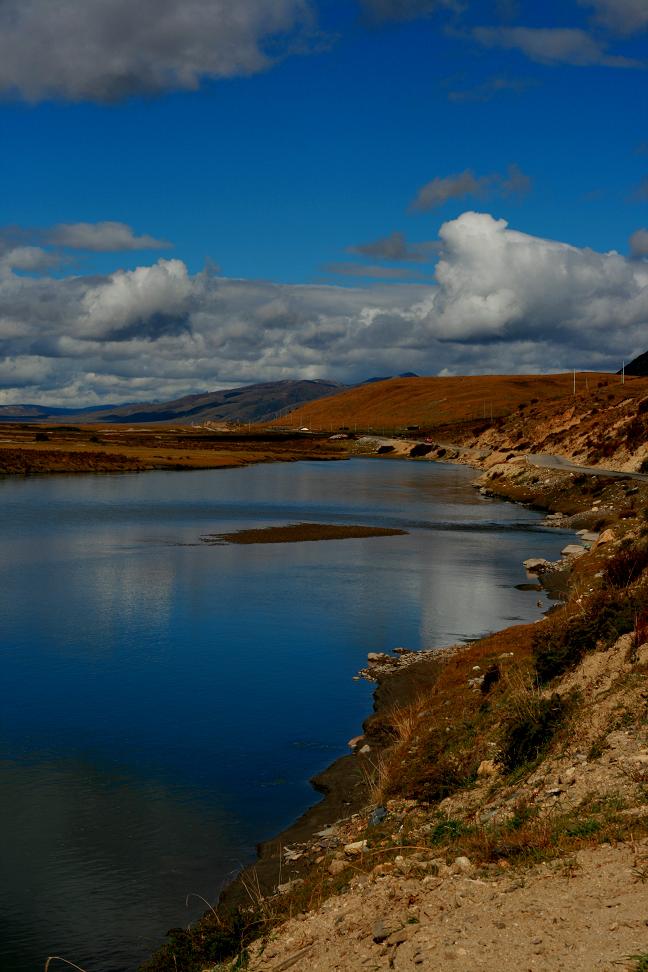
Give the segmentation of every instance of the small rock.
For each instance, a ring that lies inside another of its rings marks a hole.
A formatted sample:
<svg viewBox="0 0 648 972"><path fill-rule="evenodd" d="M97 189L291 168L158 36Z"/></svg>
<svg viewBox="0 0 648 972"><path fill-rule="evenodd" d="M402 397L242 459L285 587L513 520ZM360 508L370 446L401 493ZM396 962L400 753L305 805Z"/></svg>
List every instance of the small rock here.
<svg viewBox="0 0 648 972"><path fill-rule="evenodd" d="M377 806L372 812L369 818L368 822L370 826L375 826L381 822L387 816L387 812L384 806Z"/></svg>
<svg viewBox="0 0 648 972"><path fill-rule="evenodd" d="M574 558L582 556L586 551L585 547L577 544L567 544L561 551L561 556L565 558L571 557Z"/></svg>
<svg viewBox="0 0 648 972"><path fill-rule="evenodd" d="M598 547L607 543L609 543L615 539L615 535L614 531L608 528L602 532L599 536L595 546Z"/></svg>
<svg viewBox="0 0 648 972"><path fill-rule="evenodd" d="M323 838L327 838L335 836L338 832L338 827L335 825L331 825L318 832L316 832L314 836Z"/></svg>
<svg viewBox="0 0 648 972"><path fill-rule="evenodd" d="M470 872L473 868L471 861L466 856L460 856L455 859L453 866L453 870L462 873L466 873Z"/></svg>
<svg viewBox="0 0 648 972"><path fill-rule="evenodd" d="M348 741L347 745L350 749L354 749L365 739L364 735L359 735L352 738Z"/></svg>
<svg viewBox="0 0 648 972"><path fill-rule="evenodd" d="M581 538L584 543L590 544L594 544L598 541L600 534L596 532L590 531L580 531Z"/></svg>
<svg viewBox="0 0 648 972"><path fill-rule="evenodd" d="M494 760L483 760L479 765L477 772L478 778L486 778L495 776L499 774L499 770Z"/></svg>
<svg viewBox="0 0 648 972"><path fill-rule="evenodd" d="M392 658L384 652L369 652L367 655L367 660L369 665L377 665L392 662L396 660Z"/></svg>
<svg viewBox="0 0 648 972"><path fill-rule="evenodd" d="M303 879L298 878L282 884L277 885L277 891L281 894L286 894L293 890L296 887L303 884Z"/></svg>
<svg viewBox="0 0 648 972"><path fill-rule="evenodd" d="M365 840L355 841L344 846L344 852L349 856L357 856L361 854L366 850L367 846L367 841Z"/></svg>
<svg viewBox="0 0 648 972"><path fill-rule="evenodd" d="M375 943L380 944L385 941L395 930L394 925L382 919L378 919L374 924L372 930L372 936Z"/></svg>
<svg viewBox="0 0 648 972"><path fill-rule="evenodd" d="M343 871L347 866L345 862L341 860L333 860L330 864L328 869L330 874L335 876Z"/></svg>
<svg viewBox="0 0 648 972"><path fill-rule="evenodd" d="M395 865L391 862L383 862L378 864L373 868L372 873L381 876L391 873L395 869Z"/></svg>
<svg viewBox="0 0 648 972"><path fill-rule="evenodd" d="M404 927L399 930L394 932L386 939L385 944L388 946L397 946L407 941L412 936L412 926L408 927Z"/></svg>
<svg viewBox="0 0 648 972"><path fill-rule="evenodd" d="M365 755L371 752L371 747L367 744L363 745L358 751L359 754L361 754Z"/></svg>

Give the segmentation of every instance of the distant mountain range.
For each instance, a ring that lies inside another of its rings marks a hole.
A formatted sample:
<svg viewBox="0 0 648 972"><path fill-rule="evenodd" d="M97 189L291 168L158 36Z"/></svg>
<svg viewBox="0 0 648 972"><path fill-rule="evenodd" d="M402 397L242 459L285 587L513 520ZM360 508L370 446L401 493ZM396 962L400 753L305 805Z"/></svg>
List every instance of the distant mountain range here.
<svg viewBox="0 0 648 972"><path fill-rule="evenodd" d="M339 393L352 386L325 380L283 380L275 382L259 383L237 388L192 395L161 403L126 403L73 409L25 404L0 406L0 422L41 422L62 421L78 423L140 423L173 422L179 423L226 422L238 423L270 421L300 405ZM366 383L382 382L387 378L369 378ZM408 371L397 377L418 377Z"/></svg>
<svg viewBox="0 0 648 972"><path fill-rule="evenodd" d="M185 424L209 422L253 422L268 421L280 417L281 413L295 407L345 390L348 386L324 380L286 380L276 382L260 383L238 388L192 395L161 403L136 403L79 409L57 408L27 404L0 406L0 422L42 422L62 420L77 423L139 423L172 422Z"/></svg>

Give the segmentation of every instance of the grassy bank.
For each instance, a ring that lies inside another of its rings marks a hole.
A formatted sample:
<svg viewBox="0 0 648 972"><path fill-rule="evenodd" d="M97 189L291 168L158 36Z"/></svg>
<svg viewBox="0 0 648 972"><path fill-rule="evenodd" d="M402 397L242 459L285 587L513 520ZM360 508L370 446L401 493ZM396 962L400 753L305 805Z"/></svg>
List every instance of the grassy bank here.
<svg viewBox="0 0 648 972"><path fill-rule="evenodd" d="M183 470L217 468L233 468L258 463L295 461L304 459L329 460L347 458L347 453L343 443L296 433L264 432L256 430L233 432L215 432L187 427L143 426L39 426L4 423L0 427L0 475L30 475L54 473L139 472L155 469Z"/></svg>

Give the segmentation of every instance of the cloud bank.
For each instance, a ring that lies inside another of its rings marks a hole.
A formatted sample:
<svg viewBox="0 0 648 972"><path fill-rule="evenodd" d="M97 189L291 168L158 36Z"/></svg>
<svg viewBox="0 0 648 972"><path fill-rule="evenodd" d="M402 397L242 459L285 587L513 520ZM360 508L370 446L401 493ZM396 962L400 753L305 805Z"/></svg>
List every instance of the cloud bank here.
<svg viewBox="0 0 648 972"><path fill-rule="evenodd" d="M97 278L27 277L8 272L0 278L0 402L32 401L65 404L160 398L236 383L296 377L360 380L378 371L411 370L421 373L529 372L575 368L610 369L644 350L648 328L648 263L612 252L602 253L528 235L485 213L466 212L440 229L440 254L433 284L380 284L351 288L316 285L292 285L222 278L207 270L191 275L181 260L160 259L154 264Z"/></svg>
<svg viewBox="0 0 648 972"><path fill-rule="evenodd" d="M34 102L45 98L86 99L109 102L135 94L197 89L204 78L223 78L256 73L269 67L282 42L313 24L309 0L181 0L62 0L0 0L0 91Z"/></svg>

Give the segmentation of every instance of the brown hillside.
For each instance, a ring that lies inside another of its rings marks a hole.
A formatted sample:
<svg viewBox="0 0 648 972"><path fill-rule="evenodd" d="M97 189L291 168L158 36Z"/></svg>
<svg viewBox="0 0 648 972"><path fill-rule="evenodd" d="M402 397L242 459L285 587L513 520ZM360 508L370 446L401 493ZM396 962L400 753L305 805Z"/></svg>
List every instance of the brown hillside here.
<svg viewBox="0 0 648 972"><path fill-rule="evenodd" d="M274 425L306 426L311 429L330 429L334 431L342 427L360 430L391 430L413 425L428 428L474 419L507 416L522 403L562 398L573 394L573 374L565 373L549 375L518 375L396 378L360 386L295 409L288 417L275 421ZM576 374L577 393L597 387L621 384L621 379L615 375L590 372Z"/></svg>

